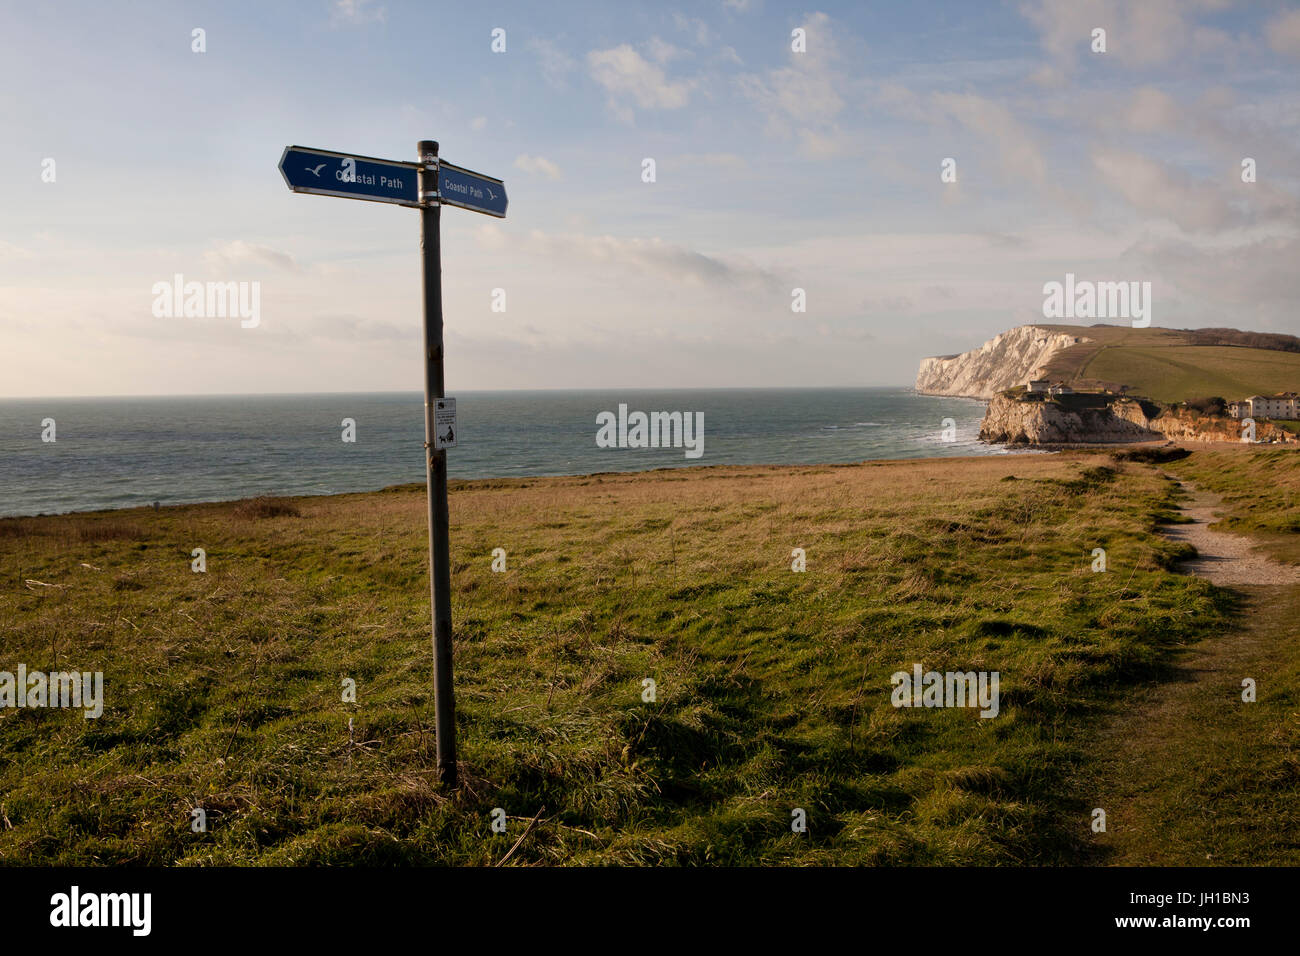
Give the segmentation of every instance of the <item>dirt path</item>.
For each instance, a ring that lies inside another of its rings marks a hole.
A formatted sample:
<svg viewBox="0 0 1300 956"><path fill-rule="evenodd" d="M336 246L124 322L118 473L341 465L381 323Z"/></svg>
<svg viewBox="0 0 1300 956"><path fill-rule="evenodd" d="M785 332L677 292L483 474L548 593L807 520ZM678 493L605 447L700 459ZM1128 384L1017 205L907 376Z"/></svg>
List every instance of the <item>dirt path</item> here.
<svg viewBox="0 0 1300 956"><path fill-rule="evenodd" d="M1296 744L1286 726L1295 720L1288 700L1300 682L1300 637L1294 624L1300 615L1300 569L1279 563L1256 551L1249 539L1209 530L1219 498L1183 483L1192 498L1183 508L1194 523L1168 527L1168 536L1194 544L1200 556L1181 568L1237 591L1241 599L1239 624L1186 650L1170 679L1135 689L1100 732L1091 749L1098 762L1091 777L1079 782L1091 806L1106 809L1107 831L1092 838L1101 862L1116 865L1247 865L1300 863L1300 801L1295 780ZM1258 682L1258 702L1242 701L1243 678Z"/></svg>
<svg viewBox="0 0 1300 956"><path fill-rule="evenodd" d="M1167 526L1163 533L1171 539L1188 542L1198 550L1198 557L1181 565L1182 570L1208 579L1214 584L1227 587L1246 585L1272 585L1300 582L1300 568L1282 564L1256 551L1250 539L1209 529L1209 525L1217 519L1216 511L1222 502L1218 495L1197 489L1187 481L1180 486L1191 495L1191 500L1181 510L1194 521L1190 524Z"/></svg>

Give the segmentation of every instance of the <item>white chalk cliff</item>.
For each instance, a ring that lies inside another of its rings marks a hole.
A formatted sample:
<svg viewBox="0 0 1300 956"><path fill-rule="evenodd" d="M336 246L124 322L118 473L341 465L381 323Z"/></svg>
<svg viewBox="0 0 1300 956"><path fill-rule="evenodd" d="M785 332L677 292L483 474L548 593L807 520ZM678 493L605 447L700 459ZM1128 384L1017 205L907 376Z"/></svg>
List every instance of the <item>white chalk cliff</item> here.
<svg viewBox="0 0 1300 956"><path fill-rule="evenodd" d="M920 364L915 387L922 394L957 396L987 400L1004 390L1041 376L1045 366L1059 351L1089 339L1085 336L1059 332L1029 324L1015 328L998 335L978 348L958 355L923 358Z"/></svg>

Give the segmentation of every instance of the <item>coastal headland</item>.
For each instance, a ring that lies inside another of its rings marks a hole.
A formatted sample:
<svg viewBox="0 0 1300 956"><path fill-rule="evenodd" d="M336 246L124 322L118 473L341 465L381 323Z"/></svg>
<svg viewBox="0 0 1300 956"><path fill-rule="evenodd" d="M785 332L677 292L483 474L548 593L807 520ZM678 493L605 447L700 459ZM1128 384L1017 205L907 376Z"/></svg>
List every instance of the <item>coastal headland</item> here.
<svg viewBox="0 0 1300 956"><path fill-rule="evenodd" d="M1195 329L1137 328L1101 324L1088 326L1032 325L1015 327L966 352L921 359L915 385L919 394L974 398L989 402L979 438L992 443L1059 446L1160 441L1292 444L1300 440L1300 346L1297 336L1222 328Z"/></svg>

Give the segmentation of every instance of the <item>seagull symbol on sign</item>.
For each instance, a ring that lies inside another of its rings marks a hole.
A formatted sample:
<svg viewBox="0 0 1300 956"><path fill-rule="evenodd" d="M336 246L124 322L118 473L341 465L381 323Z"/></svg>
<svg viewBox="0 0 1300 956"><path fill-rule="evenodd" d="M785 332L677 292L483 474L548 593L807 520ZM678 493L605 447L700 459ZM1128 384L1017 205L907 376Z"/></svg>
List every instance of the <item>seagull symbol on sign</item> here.
<svg viewBox="0 0 1300 956"><path fill-rule="evenodd" d="M490 199L495 200L496 196L489 187L484 187L488 193Z"/></svg>
<svg viewBox="0 0 1300 956"><path fill-rule="evenodd" d="M326 164L327 163L323 163L314 168L306 167L306 171L310 172L314 175L319 178L320 170L323 169Z"/></svg>

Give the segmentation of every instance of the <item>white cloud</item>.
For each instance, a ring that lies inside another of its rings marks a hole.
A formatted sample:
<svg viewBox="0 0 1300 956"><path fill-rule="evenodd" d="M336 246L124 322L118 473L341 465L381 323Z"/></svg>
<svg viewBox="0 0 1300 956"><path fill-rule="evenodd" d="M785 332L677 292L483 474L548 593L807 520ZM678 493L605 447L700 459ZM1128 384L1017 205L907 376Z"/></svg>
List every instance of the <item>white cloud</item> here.
<svg viewBox="0 0 1300 956"><path fill-rule="evenodd" d="M1107 51L1104 55L1126 65L1143 67L1174 62L1188 52L1207 51L1232 52L1238 43L1220 30L1195 24L1194 19L1200 12L1219 10L1224 6L1222 0L1143 0L1133 3L1123 3L1118 0L1027 0L1020 8L1023 15L1038 28L1043 46L1055 63L1044 76L1048 80L1056 69L1072 67L1080 55L1095 55L1090 52L1093 28L1106 29Z"/></svg>
<svg viewBox="0 0 1300 956"><path fill-rule="evenodd" d="M1284 331L1295 334L1294 304L1300 297L1300 272L1294 265L1300 258L1300 239L1293 237L1269 237L1233 245L1199 244L1188 241L1150 239L1136 244L1127 255L1162 281L1185 302L1179 314L1179 322Z"/></svg>
<svg viewBox="0 0 1300 956"><path fill-rule="evenodd" d="M771 288L778 286L776 276L768 270L736 257L724 257L703 253L683 245L654 238L631 238L553 233L534 230L525 235L510 233L492 224L475 231L475 239L496 253L507 249L558 261L570 270L584 271L595 264L620 268L637 277L697 285L754 285Z"/></svg>
<svg viewBox="0 0 1300 956"><path fill-rule="evenodd" d="M531 156L527 154L520 154L514 161L514 167L525 172L541 174L552 180L557 180L561 178L561 171L557 164L541 156Z"/></svg>
<svg viewBox="0 0 1300 956"><path fill-rule="evenodd" d="M1070 95L1070 108L1075 115L1089 117L1090 138L1095 144L1131 148L1124 135L1126 130L1138 133L1165 157L1187 157L1190 162L1207 165L1217 171L1213 179L1238 193L1232 201L1249 200L1249 206L1256 216L1273 216L1294 208L1294 197L1286 194L1286 178L1275 176L1276 172L1300 167L1300 151L1285 131L1295 115L1294 101L1258 93L1240 101L1232 89L1217 85L1203 89L1198 96L1178 99L1153 86L1141 86L1129 91ZM1243 156L1255 157L1275 175L1263 176L1245 195L1236 189Z"/></svg>
<svg viewBox="0 0 1300 956"><path fill-rule="evenodd" d="M673 165L685 167L694 165L737 170L746 168L748 164L743 156L733 153L686 153L673 158Z"/></svg>
<svg viewBox="0 0 1300 956"><path fill-rule="evenodd" d="M632 112L624 104L624 98L631 97L642 109L677 109L687 105L692 84L686 81L670 82L661 67L647 61L631 45L623 44L610 49L590 52L587 59L592 77L607 90L610 106L620 118L630 121Z"/></svg>
<svg viewBox="0 0 1300 956"><path fill-rule="evenodd" d="M794 124L823 123L833 119L843 108L844 102L836 90L834 80L829 71L818 69L802 69L790 67L771 71L764 77L751 75L741 78L741 89L754 100L772 117Z"/></svg>
<svg viewBox="0 0 1300 956"><path fill-rule="evenodd" d="M1179 125L1181 113L1179 106L1169 95L1154 87L1144 86L1134 91L1131 101L1124 117L1129 127L1140 132L1165 131L1174 129Z"/></svg>
<svg viewBox="0 0 1300 956"><path fill-rule="evenodd" d="M681 49L655 35L646 43L646 50L651 59L662 65L684 54Z"/></svg>
<svg viewBox="0 0 1300 956"><path fill-rule="evenodd" d="M674 12L673 17L674 24L678 30L687 33L697 45L702 46L709 42L710 31L706 22L702 19L687 17L679 12Z"/></svg>
<svg viewBox="0 0 1300 956"><path fill-rule="evenodd" d="M471 129L476 132L479 132L486 128L488 121L486 117L480 116L474 118L471 122Z"/></svg>
<svg viewBox="0 0 1300 956"><path fill-rule="evenodd" d="M548 85L558 89L565 88L567 75L577 69L578 63L555 41L540 37L535 37L529 40L528 46L537 54L542 75Z"/></svg>
<svg viewBox="0 0 1300 956"><path fill-rule="evenodd" d="M0 261L7 260L15 260L31 258L31 254L28 250L13 244L0 240Z"/></svg>
<svg viewBox="0 0 1300 956"><path fill-rule="evenodd" d="M1003 172L1008 178L1028 181L1043 186L1047 177L1047 161L1029 128L1018 119L1007 106L984 97L973 94L944 94L934 94L932 102L942 112L983 137L996 147Z"/></svg>
<svg viewBox="0 0 1300 956"><path fill-rule="evenodd" d="M335 0L332 6L331 21L334 25L346 24L359 25L371 22L384 22L386 18L386 9L372 0Z"/></svg>
<svg viewBox="0 0 1300 956"><path fill-rule="evenodd" d="M836 65L840 58L829 18L825 13L814 13L805 20L808 52L788 54L789 65L760 74L749 74L738 77L736 82L742 94L752 100L767 117L766 131L769 135L798 141L805 155L811 158L825 158L840 152L840 132L834 122L846 104L839 88L846 73Z"/></svg>
<svg viewBox="0 0 1300 956"><path fill-rule="evenodd" d="M798 134L800 152L806 157L814 159L825 159L834 157L842 151L843 145L837 133L825 134L804 128Z"/></svg>
<svg viewBox="0 0 1300 956"><path fill-rule="evenodd" d="M1220 189L1212 183L1196 180L1177 167L1135 153L1118 150L1097 150L1092 157L1093 165L1106 183L1114 189L1135 209L1142 213L1167 219L1187 231L1213 231L1239 224L1243 218Z"/></svg>
<svg viewBox="0 0 1300 956"><path fill-rule="evenodd" d="M292 256L269 247L245 242L241 240L220 242L204 254L204 259L210 266L224 268L251 265L269 266L283 271L300 272L302 268Z"/></svg>
<svg viewBox="0 0 1300 956"><path fill-rule="evenodd" d="M285 334L290 337L317 340L332 340L352 342L396 341L416 340L421 333L417 322L393 322L381 319L374 319L351 313L313 313L310 320L299 329L295 328L288 330Z"/></svg>
<svg viewBox="0 0 1300 956"><path fill-rule="evenodd" d="M1300 57L1300 10L1292 10L1279 16L1267 24L1265 33L1269 46L1277 52L1296 57Z"/></svg>

